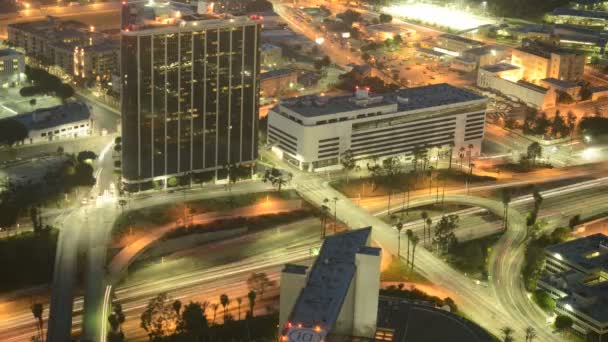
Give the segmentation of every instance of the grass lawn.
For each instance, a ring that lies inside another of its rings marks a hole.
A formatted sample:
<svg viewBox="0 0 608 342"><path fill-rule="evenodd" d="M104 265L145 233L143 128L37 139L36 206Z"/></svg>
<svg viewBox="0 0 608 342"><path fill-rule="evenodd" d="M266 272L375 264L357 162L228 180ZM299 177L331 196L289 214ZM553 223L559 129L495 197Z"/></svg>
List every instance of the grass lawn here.
<svg viewBox="0 0 608 342"><path fill-rule="evenodd" d="M430 283L428 280L418 273L411 270L411 268L407 266L405 261L394 257L392 261L386 269L382 271L381 276L381 281L388 282L403 282L426 283Z"/></svg>
<svg viewBox="0 0 608 342"><path fill-rule="evenodd" d="M119 216L114 225L112 232L112 237L113 241L118 241L125 234L135 234L139 232L145 231L148 227L162 225L183 218L185 210L189 210L191 214L198 214L209 212L224 211L256 204L261 201L277 199L297 199L299 198L296 192L292 190L285 190L280 193L274 192L267 192L232 195L228 192L222 197L168 204L145 208L138 210L126 211Z"/></svg>
<svg viewBox="0 0 608 342"><path fill-rule="evenodd" d="M396 192L402 192L411 176L407 174L402 174L397 176L395 181L389 186L383 176L374 183L371 177L357 178L351 178L347 183L346 178L331 182L330 185L347 196L353 198L360 196L364 197L369 196L387 196L391 191ZM447 188L452 187L463 187L467 176L465 172L453 168L451 171L441 169L438 174L442 177L446 177L445 184ZM437 188L437 171L433 175L433 179L430 183L428 176L420 174L417 177L413 176L411 191L422 190L428 190L431 183L431 193L435 195ZM496 180L492 177L473 175L471 177L471 184L486 182ZM440 191L443 186L443 181L439 181Z"/></svg>
<svg viewBox="0 0 608 342"><path fill-rule="evenodd" d="M423 219L422 218L421 215L425 211L429 217L438 216L438 215L447 214L457 211L466 209L471 207L469 206L453 204L445 204L442 208L442 204L430 204L432 205L419 206L415 208L407 210L407 215L405 211L400 210L391 212L391 215L384 215L379 218L390 224L395 224L391 218L392 215L399 217L403 213L402 219L405 223Z"/></svg>
<svg viewBox="0 0 608 342"><path fill-rule="evenodd" d="M493 247L503 234L496 234L479 239L459 243L447 254L447 260L452 266L471 277L482 280L487 280L487 259Z"/></svg>

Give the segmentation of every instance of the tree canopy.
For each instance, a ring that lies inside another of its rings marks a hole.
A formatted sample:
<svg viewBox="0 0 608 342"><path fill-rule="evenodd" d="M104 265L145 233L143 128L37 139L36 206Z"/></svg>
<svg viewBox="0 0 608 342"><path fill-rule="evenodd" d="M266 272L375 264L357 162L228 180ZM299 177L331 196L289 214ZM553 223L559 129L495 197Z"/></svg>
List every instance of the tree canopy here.
<svg viewBox="0 0 608 342"><path fill-rule="evenodd" d="M568 4L569 0L496 0L489 3L489 10L498 16L505 17L530 18L537 18L558 7Z"/></svg>
<svg viewBox="0 0 608 342"><path fill-rule="evenodd" d="M248 2L246 6L246 11L249 12L261 12L272 11L273 7L272 3L266 0L255 0Z"/></svg>
<svg viewBox="0 0 608 342"><path fill-rule="evenodd" d="M7 118L9 119L0 120L0 145L6 145L11 146L18 142L25 140L28 136L28 131L27 127L20 122L11 118Z"/></svg>
<svg viewBox="0 0 608 342"><path fill-rule="evenodd" d="M581 131L584 135L588 135L594 138L601 138L605 139L608 135L608 118L600 117L585 117L579 122L579 127Z"/></svg>
<svg viewBox="0 0 608 342"><path fill-rule="evenodd" d="M380 23L390 23L393 19L393 17L391 15L382 13L381 15L380 13L379 19Z"/></svg>

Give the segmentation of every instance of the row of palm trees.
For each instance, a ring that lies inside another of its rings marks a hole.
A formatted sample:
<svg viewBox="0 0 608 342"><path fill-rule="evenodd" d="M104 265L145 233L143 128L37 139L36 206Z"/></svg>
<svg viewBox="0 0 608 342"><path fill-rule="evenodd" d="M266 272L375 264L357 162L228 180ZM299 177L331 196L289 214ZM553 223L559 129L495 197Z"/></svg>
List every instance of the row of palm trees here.
<svg viewBox="0 0 608 342"><path fill-rule="evenodd" d="M501 329L503 341L506 342L511 342L515 341L513 336L515 332L511 327L506 326ZM529 326L524 330L525 336L525 342L533 342L533 341L537 336L536 330L533 327Z"/></svg>
<svg viewBox="0 0 608 342"><path fill-rule="evenodd" d="M219 302L209 304L207 301L205 306L209 306L213 313L211 324L214 325L216 320L217 311L221 305L223 312L223 322L226 322L228 320L234 320L234 318L226 312L230 304L233 303L232 299L226 294L221 294L219 298ZM247 295L249 309L247 313L250 317L254 317L254 310L257 294L255 290L250 290ZM242 297L237 297L235 300L237 304L237 320L241 320L241 306L243 302L244 298Z"/></svg>
<svg viewBox="0 0 608 342"><path fill-rule="evenodd" d="M410 229L406 229L407 245L406 267L408 267L413 271L414 267L416 247L420 241L420 238ZM398 257L401 258L401 246L400 248L401 240L401 233L404 227L403 221L399 218L395 226L398 232ZM412 245L411 252L410 251L410 244ZM391 218L396 219L396 217L394 216ZM411 259L409 258L411 253Z"/></svg>

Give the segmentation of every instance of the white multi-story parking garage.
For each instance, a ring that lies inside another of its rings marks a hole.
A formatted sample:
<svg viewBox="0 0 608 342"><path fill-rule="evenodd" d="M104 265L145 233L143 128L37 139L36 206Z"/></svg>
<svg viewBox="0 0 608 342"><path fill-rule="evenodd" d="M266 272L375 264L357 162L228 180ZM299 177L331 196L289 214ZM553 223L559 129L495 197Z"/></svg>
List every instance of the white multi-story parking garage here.
<svg viewBox="0 0 608 342"><path fill-rule="evenodd" d="M432 157L448 151L452 142L454 155L463 147L474 157L479 154L483 137L487 99L469 91L446 84L428 86L398 90L392 93L380 95L370 94L369 89L357 89L354 95L326 96L309 96L284 100L268 112L268 142L281 157L303 170L314 171L339 165L341 155L348 151L358 160L396 156L409 157L416 148L426 150Z"/></svg>

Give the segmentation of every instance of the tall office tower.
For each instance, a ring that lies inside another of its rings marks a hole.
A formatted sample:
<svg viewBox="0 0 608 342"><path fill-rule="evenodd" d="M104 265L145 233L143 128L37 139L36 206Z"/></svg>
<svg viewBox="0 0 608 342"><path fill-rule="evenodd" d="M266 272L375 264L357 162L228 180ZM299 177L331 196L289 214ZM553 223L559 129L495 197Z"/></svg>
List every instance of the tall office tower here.
<svg viewBox="0 0 608 342"><path fill-rule="evenodd" d="M215 176L228 165L252 164L257 158L259 47L261 27L259 23L246 17L219 17L192 11L187 4L149 1L124 4L122 16L121 54L122 91L122 157L123 181L126 190L132 191L162 184L175 177L182 185L186 179Z"/></svg>

